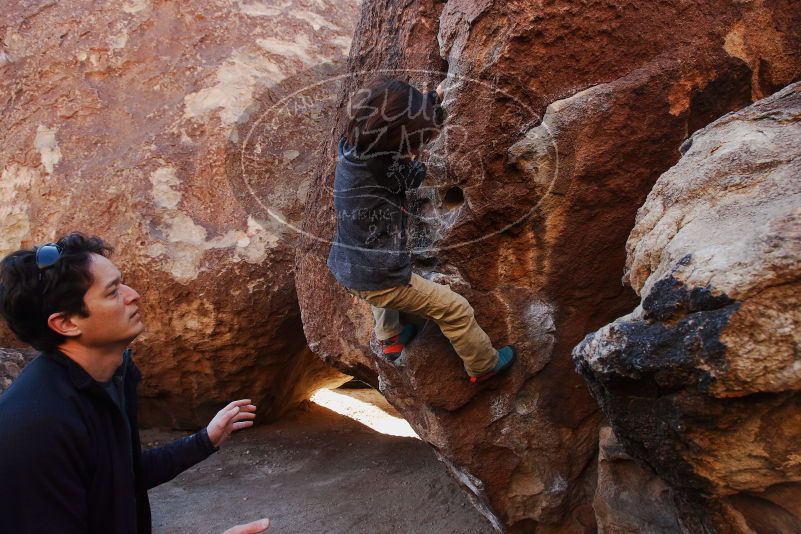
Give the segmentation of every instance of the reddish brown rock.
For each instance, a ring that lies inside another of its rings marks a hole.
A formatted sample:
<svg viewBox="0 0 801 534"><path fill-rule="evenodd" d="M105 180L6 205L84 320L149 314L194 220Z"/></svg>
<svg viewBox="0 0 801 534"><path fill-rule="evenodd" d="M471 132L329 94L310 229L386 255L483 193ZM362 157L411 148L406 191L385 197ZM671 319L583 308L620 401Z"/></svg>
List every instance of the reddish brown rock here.
<svg viewBox="0 0 801 534"><path fill-rule="evenodd" d="M598 482L593 504L600 534L674 534L681 531L671 489L649 468L627 454L610 427L602 427L599 437Z"/></svg>
<svg viewBox="0 0 801 534"><path fill-rule="evenodd" d="M149 329L135 344L137 362L143 370L142 421L188 427L205 421L222 403L235 397L253 397L266 417L275 416L339 373L328 369L306 349L293 282L293 246L285 227L254 208L253 198L267 199L286 216L299 218L314 140L327 116L283 123L281 140L262 140L265 145L293 144L292 149L258 151L238 135L260 117L270 100L296 83L296 76L325 61L337 66L349 47L358 2L295 0L278 4L253 0L176 3L145 0L117 0L106 2L6 2L0 15L0 174L0 254L47 240L72 229L102 235L116 247L114 259L142 297L142 310Z"/></svg>
<svg viewBox="0 0 801 534"><path fill-rule="evenodd" d="M446 70L451 77L446 93L448 127L424 157L431 175L411 202L418 217L413 233L417 269L427 276L447 282L470 300L481 323L498 346L514 341L521 357L506 376L476 388L467 384L460 362L438 330L429 323L396 367L380 361L370 346L371 317L368 307L337 286L324 265L334 227L331 193L336 140L344 129L344 111L339 112L307 201L304 229L308 234L297 257L297 285L306 335L312 348L325 362L375 384L446 461L496 528L516 532L591 532L596 528L592 507L600 413L573 366L569 353L585 334L636 306L635 293L620 285L626 242L636 212L659 175L679 159L678 147L689 134L722 115L774 91L801 75L801 9L791 2L591 2L411 1L367 0L363 5L350 59L350 72L340 102L369 79L364 73L380 71L433 88L440 80Z"/></svg>
<svg viewBox="0 0 801 534"><path fill-rule="evenodd" d="M639 213L628 243L627 279L642 298L641 304L632 312L588 336L574 351L576 362L629 454L648 464L674 490L685 532L797 532L801 530L801 367L801 144L801 84L795 84L741 111L722 118L695 134L683 147L682 160L660 177Z"/></svg>

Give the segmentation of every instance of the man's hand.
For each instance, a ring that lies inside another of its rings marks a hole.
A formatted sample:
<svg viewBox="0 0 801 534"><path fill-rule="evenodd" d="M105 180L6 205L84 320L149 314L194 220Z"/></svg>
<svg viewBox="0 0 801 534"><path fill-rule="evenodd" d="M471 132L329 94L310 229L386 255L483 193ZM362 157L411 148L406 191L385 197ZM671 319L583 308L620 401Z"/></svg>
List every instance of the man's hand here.
<svg viewBox="0 0 801 534"><path fill-rule="evenodd" d="M256 406L251 404L249 399L242 399L230 403L216 414L207 427L207 433L212 444L215 448L220 446L230 435L234 431L252 426L255 415Z"/></svg>
<svg viewBox="0 0 801 534"><path fill-rule="evenodd" d="M237 525L227 530L222 534L258 534L265 531L269 528L270 522L267 518L242 525Z"/></svg>

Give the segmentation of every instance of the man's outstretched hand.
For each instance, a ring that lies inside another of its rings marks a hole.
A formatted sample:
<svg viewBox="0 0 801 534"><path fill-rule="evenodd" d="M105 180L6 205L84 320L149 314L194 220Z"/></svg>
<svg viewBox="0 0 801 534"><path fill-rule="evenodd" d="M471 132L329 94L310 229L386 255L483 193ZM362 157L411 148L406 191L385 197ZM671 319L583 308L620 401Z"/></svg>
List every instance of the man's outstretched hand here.
<svg viewBox="0 0 801 534"><path fill-rule="evenodd" d="M220 446L230 435L234 431L252 426L255 418L256 405L250 404L251 399L241 399L230 403L216 414L207 427L207 433L212 444L215 448Z"/></svg>
<svg viewBox="0 0 801 534"><path fill-rule="evenodd" d="M265 531L269 528L270 522L267 518L242 525L238 525L227 530L222 534L259 534Z"/></svg>
<svg viewBox="0 0 801 534"><path fill-rule="evenodd" d="M250 403L250 399L241 399L230 403L216 414L207 427L207 432L210 440L214 447L219 447L234 431L252 426L255 415L256 406ZM227 530L222 534L259 534L266 531L270 525L270 519L265 518L247 524L237 525Z"/></svg>

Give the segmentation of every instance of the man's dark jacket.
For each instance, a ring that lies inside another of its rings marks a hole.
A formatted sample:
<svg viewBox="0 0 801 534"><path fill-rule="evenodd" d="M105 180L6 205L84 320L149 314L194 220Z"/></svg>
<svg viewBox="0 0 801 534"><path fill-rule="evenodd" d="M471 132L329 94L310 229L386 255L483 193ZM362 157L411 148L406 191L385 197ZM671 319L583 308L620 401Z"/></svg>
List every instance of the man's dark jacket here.
<svg viewBox="0 0 801 534"><path fill-rule="evenodd" d="M18 533L151 533L151 520L147 490L167 481L215 451L205 430L158 448L142 452L137 427L137 403L136 386L142 376L127 350L115 375L124 385L124 412L106 390L71 359L59 352L42 354L32 361L4 394L0 395L0 512L0 532Z"/></svg>

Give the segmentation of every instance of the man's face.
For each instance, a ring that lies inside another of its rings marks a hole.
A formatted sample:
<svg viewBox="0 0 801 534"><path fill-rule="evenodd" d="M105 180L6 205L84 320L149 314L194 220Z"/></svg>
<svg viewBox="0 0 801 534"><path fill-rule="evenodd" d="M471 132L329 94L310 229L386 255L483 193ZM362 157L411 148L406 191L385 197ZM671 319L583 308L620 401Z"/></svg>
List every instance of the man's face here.
<svg viewBox="0 0 801 534"><path fill-rule="evenodd" d="M82 332L78 339L81 344L94 347L127 344L139 335L145 329L138 310L139 294L132 288L122 283L120 272L109 259L97 254L91 254L90 271L94 281L83 297L89 313L88 317L73 316L72 319Z"/></svg>

